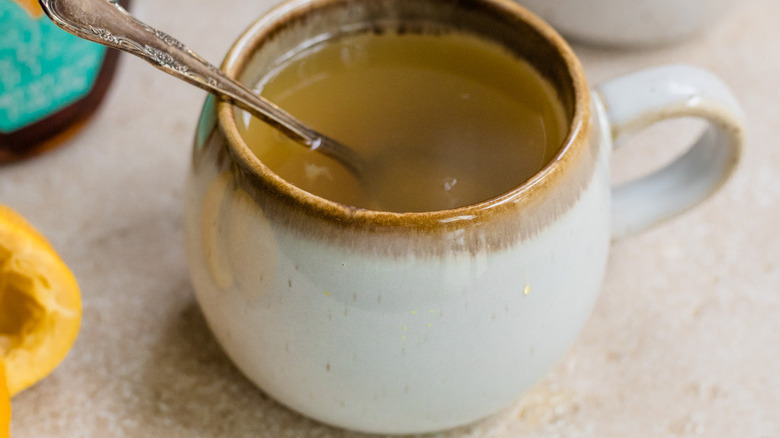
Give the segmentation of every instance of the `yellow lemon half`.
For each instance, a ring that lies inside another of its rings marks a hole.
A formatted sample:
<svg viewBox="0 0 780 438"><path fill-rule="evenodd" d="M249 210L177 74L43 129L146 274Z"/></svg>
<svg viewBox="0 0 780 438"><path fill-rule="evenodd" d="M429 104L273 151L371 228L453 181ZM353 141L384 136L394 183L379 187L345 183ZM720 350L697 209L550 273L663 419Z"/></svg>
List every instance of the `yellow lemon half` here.
<svg viewBox="0 0 780 438"><path fill-rule="evenodd" d="M63 360L76 338L80 325L82 309L79 288L73 275L44 237L17 213L6 207L0 205L0 357L5 364L8 390L13 395L37 382L47 375Z"/></svg>
<svg viewBox="0 0 780 438"><path fill-rule="evenodd" d="M0 438L8 438L10 435L10 421L11 413L10 396L6 381L4 365L1 359L0 361Z"/></svg>

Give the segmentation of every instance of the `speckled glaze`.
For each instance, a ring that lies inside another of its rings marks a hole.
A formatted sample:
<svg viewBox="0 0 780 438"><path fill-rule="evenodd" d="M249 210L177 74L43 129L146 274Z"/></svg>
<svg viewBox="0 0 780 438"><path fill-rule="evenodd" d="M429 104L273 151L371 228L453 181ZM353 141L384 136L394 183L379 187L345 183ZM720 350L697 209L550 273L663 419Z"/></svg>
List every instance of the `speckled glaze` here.
<svg viewBox="0 0 780 438"><path fill-rule="evenodd" d="M379 433L414 433L435 431L469 423L496 412L529 389L570 347L589 315L600 288L611 237L629 234L680 212L710 195L727 178L736 162L742 140L739 109L722 83L706 84L691 95L677 96L681 84L695 86L700 70L672 67L615 80L591 96L579 63L563 40L540 20L509 0L296 0L277 7L247 30L230 51L223 65L228 74L251 83L268 71L279 57L312 40L344 31L376 31L402 27L407 31L466 30L500 42L527 59L554 85L571 122L568 136L558 155L545 169L513 191L476 205L452 210L403 214L355 209L311 195L281 180L252 154L236 129L234 108L208 97L198 128L186 196L185 229L190 270L197 298L213 333L237 366L266 393L293 409L321 421L349 429ZM710 159L697 158L642 180L644 187L623 187L613 194L608 178L613 134L621 137L660 119L681 114L702 116L714 126L697 147ZM614 218L610 204L649 203L656 194L645 187L672 186L682 173L701 183L684 198L666 192L671 201L656 199L665 209L647 208Z"/></svg>

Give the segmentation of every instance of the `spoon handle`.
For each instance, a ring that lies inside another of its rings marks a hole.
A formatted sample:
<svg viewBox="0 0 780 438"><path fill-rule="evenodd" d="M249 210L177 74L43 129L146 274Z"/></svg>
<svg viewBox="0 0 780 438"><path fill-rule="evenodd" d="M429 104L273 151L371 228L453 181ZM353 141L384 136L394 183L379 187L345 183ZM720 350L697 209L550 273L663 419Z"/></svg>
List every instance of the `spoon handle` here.
<svg viewBox="0 0 780 438"><path fill-rule="evenodd" d="M175 38L142 22L130 14L114 0L39 0L44 11L55 24L78 37L133 54L145 60L160 70L216 95L222 99L248 111L255 116L275 126L290 138L337 160L354 171L358 171L360 160L353 151L333 140L308 128L288 113L238 82L229 78L218 68L206 61Z"/></svg>

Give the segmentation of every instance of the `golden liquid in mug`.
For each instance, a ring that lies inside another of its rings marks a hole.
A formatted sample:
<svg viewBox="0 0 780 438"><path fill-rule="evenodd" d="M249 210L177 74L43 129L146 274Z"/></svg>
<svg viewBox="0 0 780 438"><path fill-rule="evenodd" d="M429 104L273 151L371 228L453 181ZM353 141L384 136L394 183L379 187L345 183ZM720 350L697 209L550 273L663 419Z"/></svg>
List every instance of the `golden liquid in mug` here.
<svg viewBox="0 0 780 438"><path fill-rule="evenodd" d="M354 207L400 212L432 211L459 207L481 202L514 189L543 168L560 148L566 134L566 119L553 87L527 63L496 44L473 36L456 33L433 35L417 34L367 33L316 44L289 59L260 82L256 88L265 97L315 129L353 148L371 164L361 181L336 162L287 140L279 131L239 110L239 126L248 145L264 164L288 182L319 196Z"/></svg>

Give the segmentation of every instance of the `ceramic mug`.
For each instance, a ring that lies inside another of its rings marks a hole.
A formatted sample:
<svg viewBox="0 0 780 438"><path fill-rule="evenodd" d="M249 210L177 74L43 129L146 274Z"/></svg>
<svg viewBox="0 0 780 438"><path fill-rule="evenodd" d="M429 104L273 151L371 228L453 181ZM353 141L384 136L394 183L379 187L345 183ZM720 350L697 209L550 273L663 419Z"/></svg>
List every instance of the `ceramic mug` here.
<svg viewBox="0 0 780 438"><path fill-rule="evenodd" d="M680 41L706 29L718 21L736 3L729 0L543 0L515 0L547 21L566 36L580 41L610 46L647 46L662 45Z"/></svg>
<svg viewBox="0 0 780 438"><path fill-rule="evenodd" d="M374 433L411 433L435 431L469 423L500 410L528 390L566 353L588 318L601 285L611 239L632 233L679 213L711 195L732 173L742 146L742 113L728 89L713 75L691 67L675 66L641 72L605 83L591 92L577 58L561 37L537 17L508 0L294 0L278 6L244 32L227 55L222 67L231 76L252 84L274 67L277 60L308 41L334 37L344 31L388 30L414 23L410 28L465 31L498 42L529 61L553 85L568 117L568 134L557 155L543 170L515 189L475 205L444 211L397 213L356 209L315 196L282 180L254 156L237 129L235 107L208 97L200 120L186 192L185 231L190 270L198 302L217 340L242 372L268 394L290 408L328 424ZM611 187L609 166L611 151L632 133L662 119L678 116L697 116L709 121L707 132L682 158L651 175L618 188Z"/></svg>

